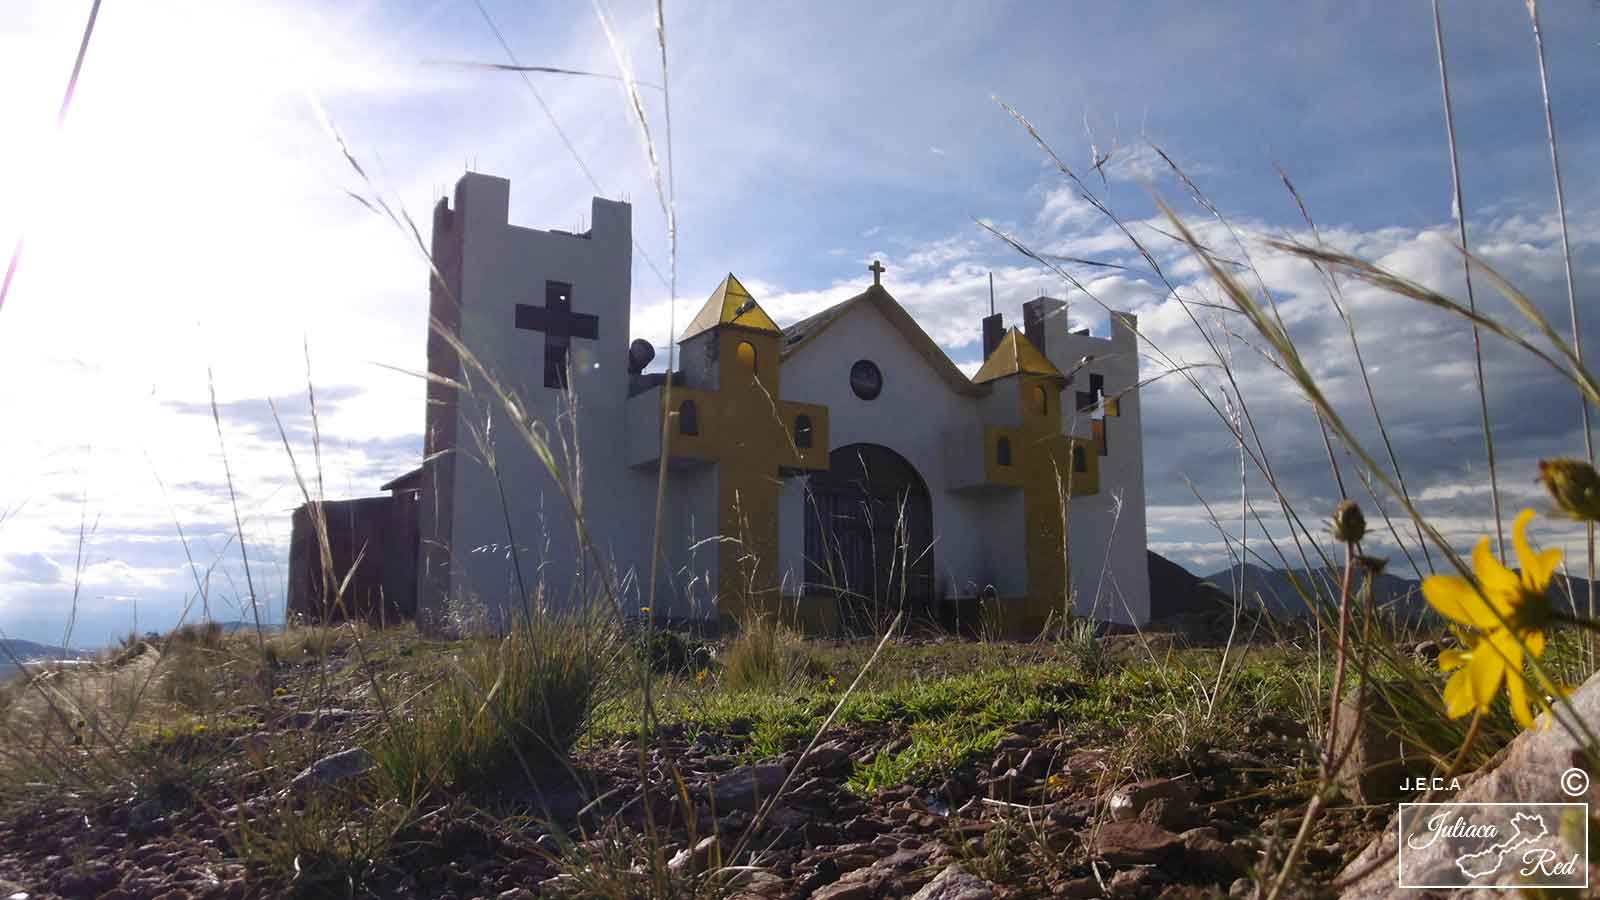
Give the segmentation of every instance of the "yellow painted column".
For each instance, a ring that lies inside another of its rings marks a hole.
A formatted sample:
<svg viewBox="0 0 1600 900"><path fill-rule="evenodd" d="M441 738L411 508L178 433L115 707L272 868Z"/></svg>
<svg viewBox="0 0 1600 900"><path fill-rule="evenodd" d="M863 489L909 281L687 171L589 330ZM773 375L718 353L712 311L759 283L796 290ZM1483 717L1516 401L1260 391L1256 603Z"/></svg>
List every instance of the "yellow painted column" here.
<svg viewBox="0 0 1600 900"><path fill-rule="evenodd" d="M1025 556L1027 568L1027 596L1001 599L998 625L1015 636L1036 633L1054 612L1058 619L1070 608L1070 562L1067 531L1072 497L1098 492L1098 457L1090 441L1075 439L1062 433L1060 378L1018 373L1011 388L1020 391L1021 417L1015 428L989 427L986 445L992 482L1017 487L1023 492ZM1002 437L1010 443L1011 466L998 466L997 446ZM1079 461L1086 471L1074 471Z"/></svg>
<svg viewBox="0 0 1600 900"><path fill-rule="evenodd" d="M693 401L698 421L695 435L684 435L674 428L671 449L673 457L712 460L718 464L718 604L721 617L738 623L753 613L774 614L779 608L781 573L779 569L779 505L782 472L786 469L825 469L827 465L827 407L783 401L779 399L779 336L775 331L723 325L716 335L718 389L678 389L673 392L674 403ZM797 420L804 415L809 422L810 447L799 447L796 442Z"/></svg>

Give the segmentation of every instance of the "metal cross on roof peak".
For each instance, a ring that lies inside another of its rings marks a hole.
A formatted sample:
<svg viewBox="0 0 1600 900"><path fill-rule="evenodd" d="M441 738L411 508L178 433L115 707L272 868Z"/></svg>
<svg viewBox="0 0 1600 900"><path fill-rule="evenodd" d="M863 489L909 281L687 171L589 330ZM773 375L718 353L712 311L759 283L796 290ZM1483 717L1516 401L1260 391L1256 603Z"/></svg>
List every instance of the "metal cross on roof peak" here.
<svg viewBox="0 0 1600 900"><path fill-rule="evenodd" d="M869 266L869 270L873 272L874 285L877 286L881 285L881 274L886 270L880 261L874 260L872 264Z"/></svg>

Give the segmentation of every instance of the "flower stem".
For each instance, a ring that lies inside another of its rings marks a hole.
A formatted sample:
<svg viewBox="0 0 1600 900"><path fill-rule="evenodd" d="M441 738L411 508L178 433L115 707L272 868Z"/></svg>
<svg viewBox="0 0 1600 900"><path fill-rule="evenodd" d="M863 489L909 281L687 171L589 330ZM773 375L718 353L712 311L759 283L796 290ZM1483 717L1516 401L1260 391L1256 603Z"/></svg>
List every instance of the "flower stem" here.
<svg viewBox="0 0 1600 900"><path fill-rule="evenodd" d="M1574 626L1593 632L1600 632L1600 620L1590 619L1592 618L1571 615L1557 611L1550 612L1550 618L1555 621Z"/></svg>

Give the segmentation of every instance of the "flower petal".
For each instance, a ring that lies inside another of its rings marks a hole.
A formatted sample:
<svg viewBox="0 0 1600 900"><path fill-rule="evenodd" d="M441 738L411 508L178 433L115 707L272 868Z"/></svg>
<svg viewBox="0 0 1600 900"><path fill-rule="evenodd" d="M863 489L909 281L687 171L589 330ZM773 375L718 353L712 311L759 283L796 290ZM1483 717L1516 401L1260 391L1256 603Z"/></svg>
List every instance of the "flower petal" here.
<svg viewBox="0 0 1600 900"><path fill-rule="evenodd" d="M1465 669L1454 674L1445 686L1444 695L1448 715L1452 718L1460 718L1477 709L1478 705L1473 694L1470 677Z"/></svg>
<svg viewBox="0 0 1600 900"><path fill-rule="evenodd" d="M1458 649L1449 649L1441 652L1438 658L1438 663L1441 671L1448 672L1454 671L1468 664L1471 659L1471 652Z"/></svg>
<svg viewBox="0 0 1600 900"><path fill-rule="evenodd" d="M1559 548L1538 552L1534 551L1526 536L1527 526L1536 513L1531 509L1524 509L1516 518L1513 531L1515 550L1522 573L1522 583L1530 592L1541 593L1546 589L1562 559L1563 553Z"/></svg>
<svg viewBox="0 0 1600 900"><path fill-rule="evenodd" d="M1509 630L1501 630L1489 634L1488 641L1493 647L1479 654L1488 657L1493 657L1508 670L1521 671L1524 664L1525 653L1524 642L1526 635L1521 640ZM1544 649L1541 642L1540 649Z"/></svg>
<svg viewBox="0 0 1600 900"><path fill-rule="evenodd" d="M1497 694L1506 671L1506 660L1491 650L1474 654L1472 659L1462 671L1469 681L1471 694L1477 708L1488 709Z"/></svg>
<svg viewBox="0 0 1600 900"><path fill-rule="evenodd" d="M1525 728L1531 728L1534 718L1529 703L1526 683L1521 671L1507 671L1507 687L1511 708L1516 720Z"/></svg>
<svg viewBox="0 0 1600 900"><path fill-rule="evenodd" d="M1473 562L1474 572L1487 598L1500 612L1502 617L1509 616L1513 607L1512 601L1520 596L1521 581L1515 573L1505 567L1490 551L1488 537L1484 536L1473 550ZM1489 615L1497 627L1502 619Z"/></svg>
<svg viewBox="0 0 1600 900"><path fill-rule="evenodd" d="M1535 657L1542 657L1546 644L1546 638L1543 631L1524 631L1521 634L1527 653Z"/></svg>
<svg viewBox="0 0 1600 900"><path fill-rule="evenodd" d="M1443 616L1459 624L1485 631L1499 626L1500 622L1475 586L1460 577L1448 575L1433 575L1424 580L1422 587L1424 596L1428 603Z"/></svg>

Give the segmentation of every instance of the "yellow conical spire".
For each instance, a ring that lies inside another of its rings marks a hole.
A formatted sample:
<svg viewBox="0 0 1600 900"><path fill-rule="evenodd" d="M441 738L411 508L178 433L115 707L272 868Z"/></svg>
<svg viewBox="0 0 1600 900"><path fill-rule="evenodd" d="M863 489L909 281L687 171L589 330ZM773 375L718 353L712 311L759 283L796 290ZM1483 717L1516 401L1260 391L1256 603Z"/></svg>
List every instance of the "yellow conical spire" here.
<svg viewBox="0 0 1600 900"><path fill-rule="evenodd" d="M733 274L729 272L691 322L679 340L686 340L719 325L734 325L748 329L779 334L780 329Z"/></svg>
<svg viewBox="0 0 1600 900"><path fill-rule="evenodd" d="M1011 375L1023 373L1065 379L1064 375L1014 326L1008 332L997 347L974 376L973 381L980 384Z"/></svg>

